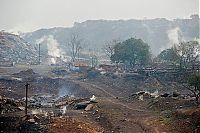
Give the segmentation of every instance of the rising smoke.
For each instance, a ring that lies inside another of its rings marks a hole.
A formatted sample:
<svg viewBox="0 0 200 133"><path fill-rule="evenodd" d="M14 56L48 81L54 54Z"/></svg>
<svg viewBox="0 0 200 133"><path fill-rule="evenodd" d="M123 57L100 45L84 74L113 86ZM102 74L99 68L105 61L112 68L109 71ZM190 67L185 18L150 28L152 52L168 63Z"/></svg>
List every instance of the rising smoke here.
<svg viewBox="0 0 200 133"><path fill-rule="evenodd" d="M168 39L169 37L169 42L166 48L169 48L173 46L174 45L176 45L183 41L184 41L184 39L182 35L182 33L179 27L177 27L173 29L167 31Z"/></svg>
<svg viewBox="0 0 200 133"><path fill-rule="evenodd" d="M57 58L63 58L64 53L65 54L61 48L59 47L59 43L57 41L54 37L53 35L48 35L50 36L44 36L41 38L37 40L36 41L37 44L46 44L47 46L48 51L48 55L51 57L50 60L50 64L56 64Z"/></svg>
<svg viewBox="0 0 200 133"><path fill-rule="evenodd" d="M166 44L168 45L163 45L160 49L160 51L163 51L164 50L172 47L179 44L181 42L185 40L183 37L182 32L179 27L174 27L176 28L171 29L166 32L169 40L170 41Z"/></svg>

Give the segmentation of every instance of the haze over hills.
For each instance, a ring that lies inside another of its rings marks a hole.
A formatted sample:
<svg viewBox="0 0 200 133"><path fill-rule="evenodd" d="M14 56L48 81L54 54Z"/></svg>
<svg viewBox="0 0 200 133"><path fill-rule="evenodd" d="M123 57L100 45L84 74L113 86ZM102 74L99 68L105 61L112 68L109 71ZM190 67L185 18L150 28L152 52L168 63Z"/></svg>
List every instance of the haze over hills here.
<svg viewBox="0 0 200 133"><path fill-rule="evenodd" d="M46 29L40 29L36 31L28 33L24 33L22 36L24 39L34 45L36 45L40 39L46 36L52 35L54 39L58 42L60 48L64 51L68 48L66 47L71 33L74 32L78 33L81 38L84 39L85 44L87 49L90 49L100 51L105 43L114 39L118 39L122 40L122 41L131 37L141 38L150 45L153 55L157 55L161 50L168 48L173 45L182 41L192 40L196 38L197 40L199 37L199 15L193 15L188 19L182 19L168 20L164 18L151 19L141 20L129 19L131 20L90 20L80 23L75 22L73 27L70 28L62 27Z"/></svg>

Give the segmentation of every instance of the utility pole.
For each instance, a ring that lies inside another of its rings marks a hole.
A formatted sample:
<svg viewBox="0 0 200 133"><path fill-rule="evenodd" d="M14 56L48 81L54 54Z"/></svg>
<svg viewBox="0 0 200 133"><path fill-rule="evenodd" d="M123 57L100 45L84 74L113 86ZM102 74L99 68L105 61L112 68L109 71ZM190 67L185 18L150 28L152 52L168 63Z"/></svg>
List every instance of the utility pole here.
<svg viewBox="0 0 200 133"><path fill-rule="evenodd" d="M39 42L39 65L40 63L40 58L41 56L40 53L41 55L40 50L40 46L41 44Z"/></svg>
<svg viewBox="0 0 200 133"><path fill-rule="evenodd" d="M27 99L28 95L27 97L28 93L28 86L31 84L26 83L25 88L26 86L26 100L25 111L25 115L27 115L27 110L28 98Z"/></svg>

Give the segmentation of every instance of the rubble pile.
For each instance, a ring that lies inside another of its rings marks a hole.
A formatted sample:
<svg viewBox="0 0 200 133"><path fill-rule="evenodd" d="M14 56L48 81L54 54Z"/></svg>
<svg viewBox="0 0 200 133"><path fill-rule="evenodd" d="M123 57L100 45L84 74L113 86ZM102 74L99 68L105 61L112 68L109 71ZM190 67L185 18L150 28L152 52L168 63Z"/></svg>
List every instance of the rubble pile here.
<svg viewBox="0 0 200 133"><path fill-rule="evenodd" d="M67 96L59 98L56 98L56 96L44 95L34 95L36 96L29 97L28 100L28 115L24 114L25 107L24 109L25 104L23 100L19 101L5 97L0 96L0 114L1 112L0 118L1 126L0 124L1 129L0 131L4 132L11 131L30 132L41 133L46 133L48 132L47 125L51 126L48 128L53 128L55 127L55 123L59 118L57 117L65 117L66 110L81 110L90 111L92 108L94 103L96 103L96 97L92 95L92 98L79 98L71 97ZM45 103L51 103L51 106L47 106ZM40 106L35 106L35 103L40 103ZM88 129L92 131L93 129L88 126ZM83 128L84 127L85 123L79 123L78 121L79 124L83 124ZM82 131L82 127L78 130ZM65 120L70 120L71 122L70 118ZM5 126L7 128L1 128ZM60 126L59 129L60 131Z"/></svg>
<svg viewBox="0 0 200 133"><path fill-rule="evenodd" d="M31 64L37 62L38 58L37 59L36 49L31 45L24 41L23 39L16 35L4 32L0 32L0 65L4 66L4 64L9 64L5 62L10 62L12 66L13 65L16 63L23 64Z"/></svg>
<svg viewBox="0 0 200 133"><path fill-rule="evenodd" d="M21 79L21 80L26 82L30 81L34 81L33 80L38 78L39 77L41 76L37 73L36 73L31 69L26 69L28 70L21 71L18 73L14 73L13 76L15 79Z"/></svg>
<svg viewBox="0 0 200 133"><path fill-rule="evenodd" d="M94 100L94 96L93 94L92 98L80 98L65 96L66 97L59 99L57 102L56 100L55 107L62 108L62 110L67 108L66 107L69 109L74 109L79 110L81 109L87 111L91 110L93 106L93 104L97 103L96 98Z"/></svg>
<svg viewBox="0 0 200 133"><path fill-rule="evenodd" d="M53 106L55 99L56 101L56 95L52 95L46 94L48 95L34 95L28 98L29 103L29 107L33 107L31 108L38 107L52 107L52 104ZM24 97L23 99L25 100Z"/></svg>
<svg viewBox="0 0 200 133"><path fill-rule="evenodd" d="M1 116L3 114L15 112L24 110L23 105L24 107L24 102L20 101L18 101L8 98L0 96L0 112Z"/></svg>
<svg viewBox="0 0 200 133"><path fill-rule="evenodd" d="M28 70L21 71L18 73L16 73L12 74L16 77L20 77L29 76L40 76L31 69L26 69Z"/></svg>

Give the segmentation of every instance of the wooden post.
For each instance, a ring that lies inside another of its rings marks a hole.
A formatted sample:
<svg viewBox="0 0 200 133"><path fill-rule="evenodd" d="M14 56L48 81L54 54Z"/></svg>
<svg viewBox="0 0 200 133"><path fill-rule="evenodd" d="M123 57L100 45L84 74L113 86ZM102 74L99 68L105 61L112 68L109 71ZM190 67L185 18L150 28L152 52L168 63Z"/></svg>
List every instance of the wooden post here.
<svg viewBox="0 0 200 133"><path fill-rule="evenodd" d="M40 50L41 52L40 47L40 42L39 45L39 53L38 57L39 55L39 60L38 64L39 64L42 62L40 61L41 59L40 60L41 56Z"/></svg>
<svg viewBox="0 0 200 133"><path fill-rule="evenodd" d="M25 111L25 115L27 115L27 110L28 98L27 99L28 95L27 97L28 93L28 88L29 84L27 82L25 86L26 88L26 100Z"/></svg>

